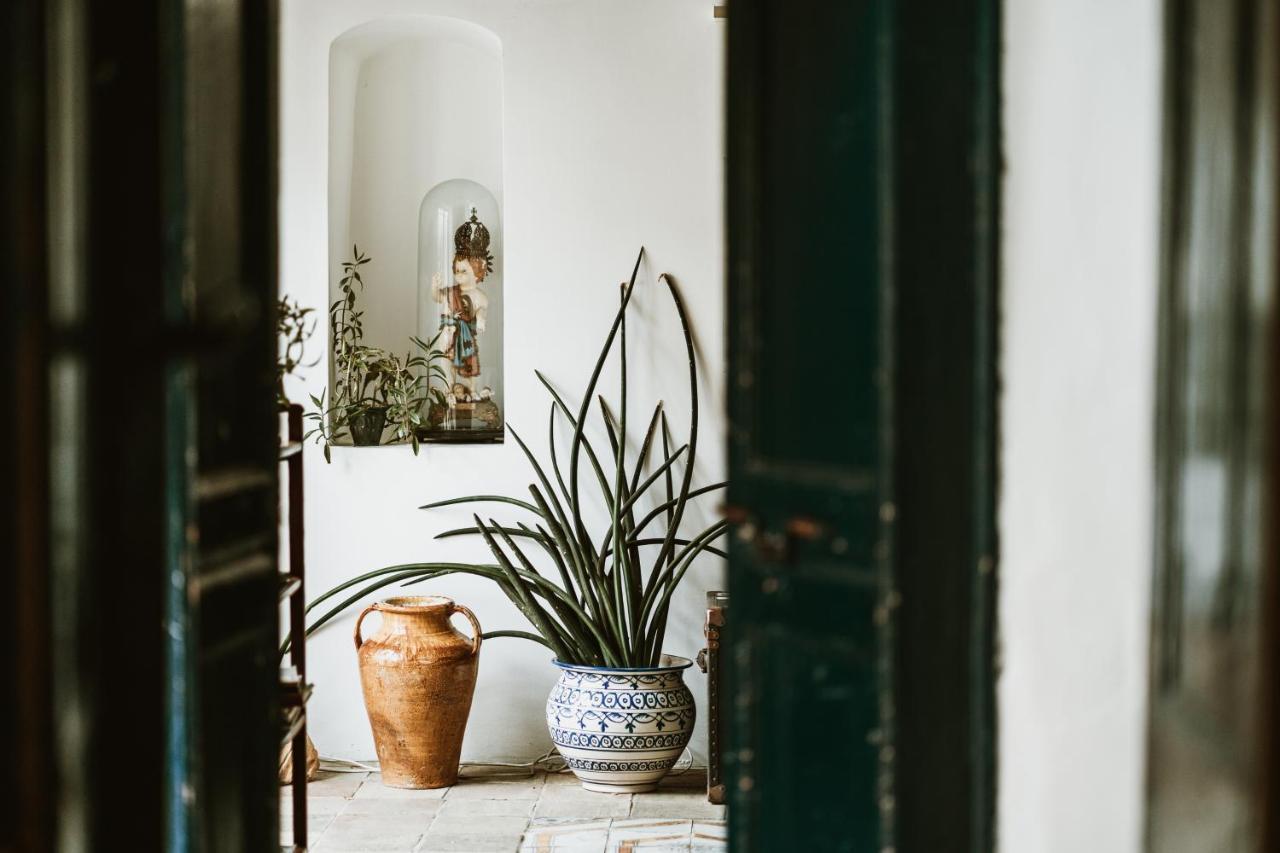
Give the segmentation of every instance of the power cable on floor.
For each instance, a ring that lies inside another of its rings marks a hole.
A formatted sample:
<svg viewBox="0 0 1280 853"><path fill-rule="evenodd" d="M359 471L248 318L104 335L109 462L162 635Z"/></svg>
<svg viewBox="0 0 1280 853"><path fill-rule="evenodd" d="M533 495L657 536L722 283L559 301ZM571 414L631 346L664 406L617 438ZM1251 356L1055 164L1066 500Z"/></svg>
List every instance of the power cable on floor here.
<svg viewBox="0 0 1280 853"><path fill-rule="evenodd" d="M563 773L570 772L562 756L554 748L528 762L461 762L460 767L460 777L465 778L496 777L529 777L539 770L549 773ZM326 772L342 773L380 772L379 762L375 761L364 762L322 756L319 760L319 769ZM693 754L686 748L669 775L682 775L693 769ZM498 768L527 771L522 773L465 773L466 768ZM687 763L681 764L687 758Z"/></svg>

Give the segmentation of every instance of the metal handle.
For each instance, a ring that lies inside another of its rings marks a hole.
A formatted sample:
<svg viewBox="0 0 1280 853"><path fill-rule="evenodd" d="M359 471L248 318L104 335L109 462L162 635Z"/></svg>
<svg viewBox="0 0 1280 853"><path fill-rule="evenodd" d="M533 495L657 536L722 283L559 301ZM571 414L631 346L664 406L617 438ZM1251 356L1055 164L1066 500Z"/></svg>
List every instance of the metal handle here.
<svg viewBox="0 0 1280 853"><path fill-rule="evenodd" d="M354 631L354 641L357 652L362 645L361 630L361 625L365 617L371 612L380 609L378 603L374 603L365 608L359 615L356 621Z"/></svg>
<svg viewBox="0 0 1280 853"><path fill-rule="evenodd" d="M753 547L757 560L768 563L790 563L794 557L794 543L799 542L810 542L829 541L837 554L843 554L847 545L842 538L833 539L831 530L826 524L811 517L799 515L785 519L781 530L767 528L754 513L744 507L735 505L723 505L720 509L726 520L736 526L735 536L740 541Z"/></svg>
<svg viewBox="0 0 1280 853"><path fill-rule="evenodd" d="M475 615L470 609L465 606L452 602L451 613L462 613L470 623L473 629L472 648L472 656L478 654L482 641L482 629Z"/></svg>

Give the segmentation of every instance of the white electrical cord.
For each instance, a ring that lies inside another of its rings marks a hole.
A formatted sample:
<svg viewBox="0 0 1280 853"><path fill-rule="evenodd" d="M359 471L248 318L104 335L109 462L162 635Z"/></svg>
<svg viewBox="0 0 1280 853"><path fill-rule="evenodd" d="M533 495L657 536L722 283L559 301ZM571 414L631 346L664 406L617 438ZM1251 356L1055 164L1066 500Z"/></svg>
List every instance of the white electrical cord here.
<svg viewBox="0 0 1280 853"><path fill-rule="evenodd" d="M479 778L489 776L532 776L537 769L549 773L562 773L569 772L564 760L554 748L531 761L519 763L509 762L461 762L459 775L463 778ZM380 772L379 761L362 762L321 756L319 760L319 769L326 772L343 773ZM686 748L669 775L682 775L694 768L692 755ZM474 767L495 768L503 768L528 771L524 773L485 773L463 774L462 769ZM682 768L679 763L688 757L688 761Z"/></svg>
<svg viewBox="0 0 1280 853"><path fill-rule="evenodd" d="M343 759L325 757L321 756L318 765L318 769L325 772L340 773L374 772L378 772L378 762L367 763Z"/></svg>

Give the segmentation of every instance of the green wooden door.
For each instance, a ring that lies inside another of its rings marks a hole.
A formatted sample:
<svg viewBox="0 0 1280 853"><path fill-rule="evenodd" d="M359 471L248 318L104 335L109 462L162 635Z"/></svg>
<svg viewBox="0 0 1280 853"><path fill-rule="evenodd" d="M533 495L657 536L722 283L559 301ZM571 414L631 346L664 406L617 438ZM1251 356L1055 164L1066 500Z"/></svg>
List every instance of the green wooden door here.
<svg viewBox="0 0 1280 853"><path fill-rule="evenodd" d="M735 524L731 547L727 764L731 843L736 851L990 850L992 503L995 168L995 13L990 3L822 2L767 3L739 0L729 10L730 515Z"/></svg>
<svg viewBox="0 0 1280 853"><path fill-rule="evenodd" d="M274 2L185 0L174 13L182 46L182 149L176 153L184 179L183 218L184 248L170 295L171 320L208 344L193 356L174 364L168 375L170 518L184 517L197 539L170 529L171 570L183 577L169 608L175 622L185 622L186 641L175 648L170 671L186 675L184 695L171 683L172 780L183 784L171 811L172 849L231 853L276 845L276 766L282 733L277 708L277 497L278 419L273 387L276 274L276 15Z"/></svg>
<svg viewBox="0 0 1280 853"><path fill-rule="evenodd" d="M3 386L4 398L21 402L9 451L23 460L18 492L32 522L16 557L33 632L20 646L42 670L20 712L32 719L31 745L18 752L30 815L16 827L25 849L219 851L263 850L276 846L276 763L281 735L276 702L276 416L273 390L275 275L274 3L149 0L121 4L97 0L21 0L12 38L24 39L22 74L5 78L6 95L22 110L12 138L22 141L24 178L10 211L22 211L20 281L6 281L20 310L6 320L24 329L15 355L21 384Z"/></svg>

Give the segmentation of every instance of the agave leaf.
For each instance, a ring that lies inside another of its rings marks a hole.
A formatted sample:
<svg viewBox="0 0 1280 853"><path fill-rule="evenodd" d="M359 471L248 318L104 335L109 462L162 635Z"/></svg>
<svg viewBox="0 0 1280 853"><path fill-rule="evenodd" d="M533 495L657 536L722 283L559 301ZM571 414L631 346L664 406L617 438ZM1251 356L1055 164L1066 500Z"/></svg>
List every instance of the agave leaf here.
<svg viewBox="0 0 1280 853"><path fill-rule="evenodd" d="M309 636L336 616L358 601L381 588L405 579L425 574L432 576L445 573L420 570L367 573L366 577L374 575L385 575L344 600L339 604L332 608L305 630L305 636ZM308 611L322 600L332 597L335 591L331 590L307 608ZM286 641L280 648L280 655L286 654L290 647L290 642ZM342 587L347 588L355 584L349 582Z"/></svg>
<svg viewBox="0 0 1280 853"><path fill-rule="evenodd" d="M581 572L588 561L584 549L594 553L594 546L585 530L574 531L560 502L550 485L543 484L547 491L547 501L554 502L556 511L566 539L573 545L572 553L575 565ZM557 403L553 400L549 411L548 444L552 468L565 501L569 499L569 493L561 473L556 451L555 434L555 416Z"/></svg>
<svg viewBox="0 0 1280 853"><path fill-rule="evenodd" d="M580 450L583 443L583 435L587 411L604 364L625 314L627 306L634 291L635 281L644 252L643 246L638 254L629 284L623 292L619 309L602 348L585 391L578 415L573 439L571 443L569 470L569 483L572 497L570 504L574 514L575 524L581 524L578 480L577 475ZM611 504L610 511L614 510Z"/></svg>
<svg viewBox="0 0 1280 853"><path fill-rule="evenodd" d="M547 524L559 551L566 558L578 581L585 591L590 592L592 587L584 565L585 559L576 540L569 533L567 529L568 520L562 508L557 504L558 523L552 515L546 499L535 484L530 484L529 491L542 512L543 519Z"/></svg>
<svg viewBox="0 0 1280 853"><path fill-rule="evenodd" d="M711 546L710 542L727 531L728 521L722 520L713 524L699 534L677 554L672 563L673 569L669 577L655 587L652 594L647 595L642 606L642 614L647 620L654 603L670 596L697 555Z"/></svg>
<svg viewBox="0 0 1280 853"><path fill-rule="evenodd" d="M616 597L622 602L625 615L633 637L639 632L637 604L640 600L641 589L638 548L625 547L635 523L634 513L631 508L634 503L634 495L629 495L624 460L624 443L625 429L621 422L616 422L603 395L598 395L598 402L609 440L617 462L615 487L621 507L611 515L610 544L607 553L616 554L612 574ZM602 552L601 566L605 562Z"/></svg>
<svg viewBox="0 0 1280 853"><path fill-rule="evenodd" d="M487 640L506 637L519 638L539 643L554 651L554 647L545 639L539 635L527 632L515 630L497 630L499 631L486 632L482 634L482 639Z"/></svg>
<svg viewBox="0 0 1280 853"><path fill-rule="evenodd" d="M661 652L661 645L665 635L671 597L696 557L704 550L710 550L709 542L727 531L728 521L722 521L705 531L687 547L675 564L678 570L656 600L657 606L647 631L644 646L647 650L650 665L655 664ZM648 606L645 610L647 619Z"/></svg>
<svg viewBox="0 0 1280 853"><path fill-rule="evenodd" d="M430 509L471 502L499 502L514 505L530 511L536 514L541 514L537 507L527 502L505 496L493 495L475 495L436 501L420 506L419 509Z"/></svg>
<svg viewBox="0 0 1280 853"><path fill-rule="evenodd" d="M561 473L557 457L555 438L555 417L558 403L554 399L549 409L548 442L552 466L561 492L567 501L569 494L567 487Z"/></svg>
<svg viewBox="0 0 1280 853"><path fill-rule="evenodd" d="M660 545L666 542L665 537L654 537L652 538L632 539L627 542L628 547L633 546L638 547ZM708 546L707 551L716 555L727 559L728 555L721 549ZM678 546L684 546L690 544L691 540L677 537L674 542Z"/></svg>
<svg viewBox="0 0 1280 853"><path fill-rule="evenodd" d="M602 467L591 443L583 434L581 441L597 479L602 495L605 499L607 507L611 514L613 507L613 494L604 475ZM555 403L577 435L578 421L570 411L559 394L540 371L534 370L536 376L552 396ZM596 552L585 527L581 525L580 518L575 518L575 529L586 544L586 550L593 556ZM573 490L565 489L564 494L565 501L571 506L575 505L577 498ZM565 485L561 479L562 490ZM574 479L576 485L576 473Z"/></svg>
<svg viewBox="0 0 1280 853"><path fill-rule="evenodd" d="M444 531L435 535L433 539L442 539L465 535L476 535L480 532L478 528L472 527L466 527L464 528L456 528ZM523 536L536 539L540 538L540 534L536 533L521 524L520 526L515 528L507 527L502 529L510 535L519 536Z"/></svg>
<svg viewBox="0 0 1280 853"><path fill-rule="evenodd" d="M704 544L695 549L660 597L646 636L645 647L648 650L650 665L655 664L661 651L661 644L666 631L671 596L692 563L694 557L703 550L709 550L709 546Z"/></svg>
<svg viewBox="0 0 1280 853"><path fill-rule="evenodd" d="M665 273L659 277L667 286L679 316L689 362L690 407L689 450L685 463L684 473L675 506L668 517L667 539L655 561L655 575L650 578L651 582L660 575L664 580L669 580L675 569L671 557L674 547L673 541L681 523L685 506L687 502L696 459L699 413L695 354L686 311L673 279Z"/></svg>
<svg viewBox="0 0 1280 853"><path fill-rule="evenodd" d="M519 523L520 533L538 542L551 558L561 578L565 590L581 607L582 599L561 554L558 550L551 535L539 525L536 532L523 523ZM511 535L517 535L514 531Z"/></svg>
<svg viewBox="0 0 1280 853"><path fill-rule="evenodd" d="M588 659L596 657L589 651L594 648L583 623L590 621L574 601L571 606L565 599L571 599L571 594L561 589L561 595L547 599L571 637L565 639L571 639L574 650ZM489 528L497 533L509 551L514 554L521 565L530 576L542 577L533 564L508 534L491 519ZM581 621L578 614L582 615Z"/></svg>
<svg viewBox="0 0 1280 853"><path fill-rule="evenodd" d="M513 566L520 579L528 585L526 590L541 597L549 602L554 598L576 609L575 614L584 619L586 614L573 602L572 598L553 582L543 577L535 571L531 572ZM439 574L459 573L476 575L500 583L517 608L525 612L524 601L508 583L509 579L505 568L498 564L460 564L458 568L440 570ZM404 586L410 586L432 578L423 576L404 581Z"/></svg>
<svg viewBox="0 0 1280 853"><path fill-rule="evenodd" d="M508 583L523 602L525 614L552 646L560 660L568 660L571 652L563 632L542 609L533 598L524 581L491 534L477 515L472 515L475 523L505 574Z"/></svg>
<svg viewBox="0 0 1280 853"><path fill-rule="evenodd" d="M508 425L507 429L515 439L533 468L549 499L554 505L559 515L564 517L566 526L569 523L567 514L560 505L558 500L555 496L544 470L533 453L514 428ZM594 547L590 545L588 539L587 546L594 554Z"/></svg>
<svg viewBox="0 0 1280 853"><path fill-rule="evenodd" d="M668 529L672 525L674 518L674 510L677 500L674 495L672 475L670 466L665 472L666 501L665 505L669 507L667 511L667 517ZM661 417L663 452L664 458L670 458L671 433L665 411Z"/></svg>
<svg viewBox="0 0 1280 853"><path fill-rule="evenodd" d="M638 559L638 550L623 547L628 534L626 526L628 520L634 526L634 515L617 507L626 497L625 491L628 484L625 461L626 449L628 399L627 386L627 327L626 318L627 288L623 287L620 297L622 318L620 325L619 352L619 376L620 412L616 437L613 441L616 460L614 490L616 497L615 508L612 514L612 539L615 550L615 576L621 570L618 582L624 594L625 608L629 621L631 651L634 655L639 626L637 607L640 594Z"/></svg>
<svg viewBox="0 0 1280 853"><path fill-rule="evenodd" d="M561 553L570 558L571 567L578 579L579 585L584 594L584 606L589 607L594 616L594 621L602 626L608 631L614 623L611 610L608 605L608 598L604 597L604 604L597 592L598 582L594 574L589 574L589 570L579 562L573 560L574 551L572 549L577 547L576 543L560 526L549 520L548 524ZM530 485L530 491L539 506L545 507L545 501L535 485ZM621 643L621 637L612 637L615 646Z"/></svg>
<svg viewBox="0 0 1280 853"><path fill-rule="evenodd" d="M463 563L440 562L442 563L424 563L402 564L385 567L367 572L350 579L332 588L315 599L306 607L305 612L309 613L321 603L351 587L376 577L410 570L422 572L431 571L437 571L446 572L468 568L473 564Z"/></svg>
<svg viewBox="0 0 1280 853"><path fill-rule="evenodd" d="M618 423L603 396L597 395L598 402L607 437L616 463L622 450L622 444L619 439L620 431ZM625 505L628 495L626 478L620 475L615 471L615 483L614 487L620 508L617 513L610 513L610 540L615 539L615 521L622 522L625 511Z"/></svg>
<svg viewBox="0 0 1280 853"><path fill-rule="evenodd" d="M611 450L616 461L619 450L619 446L617 421L603 396L598 394L596 399L601 413L602 422L604 423Z"/></svg>
<svg viewBox="0 0 1280 853"><path fill-rule="evenodd" d="M660 467L653 472L640 486L639 491L633 492L623 507L624 511L629 510L634 504L664 472L668 472L677 460L690 446L682 445L672 454L667 457Z"/></svg>
<svg viewBox="0 0 1280 853"><path fill-rule="evenodd" d="M593 619L563 590L533 570L514 567L508 559L506 565L484 566L472 566L466 569L457 569L453 571L474 573L505 582L509 580L507 569L515 571L517 578L529 585L525 592L537 594L550 601L553 597L566 604L600 642L602 653L616 663L610 665L622 665L623 658L618 651L619 646L603 632L604 626L600 624L598 619ZM528 612L523 600L514 588L509 595L517 606L537 628L538 626L534 613ZM496 555L501 553L501 559L506 559L505 554L494 544L491 548ZM485 525L479 524L482 534L488 530ZM493 541L489 536L486 541ZM550 621L544 612L543 616Z"/></svg>
<svg viewBox="0 0 1280 853"><path fill-rule="evenodd" d="M637 523L635 531L637 534L641 531L660 514L674 507L677 499L672 499L655 507ZM688 495L689 499L720 489L727 488L728 482L721 482L691 490Z"/></svg>
<svg viewBox="0 0 1280 853"><path fill-rule="evenodd" d="M539 371L535 369L535 375L552 396L555 407L559 409L568 422L570 426L576 429L578 422L575 416L565 403L562 397L546 377ZM582 440L584 449L587 453L589 461L593 468L602 491L611 498L612 494L597 455L584 433ZM571 493L566 489L565 497L566 501L571 500Z"/></svg>
<svg viewBox="0 0 1280 853"><path fill-rule="evenodd" d="M640 476L647 461L663 409L663 401L658 401L643 440L641 446L628 491L632 494L636 493Z"/></svg>

